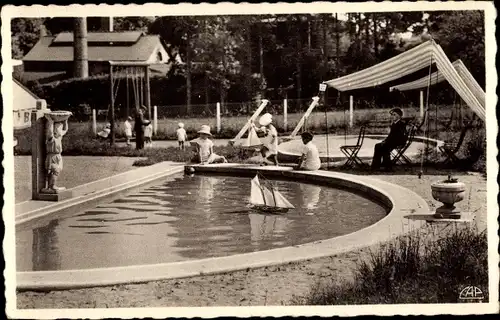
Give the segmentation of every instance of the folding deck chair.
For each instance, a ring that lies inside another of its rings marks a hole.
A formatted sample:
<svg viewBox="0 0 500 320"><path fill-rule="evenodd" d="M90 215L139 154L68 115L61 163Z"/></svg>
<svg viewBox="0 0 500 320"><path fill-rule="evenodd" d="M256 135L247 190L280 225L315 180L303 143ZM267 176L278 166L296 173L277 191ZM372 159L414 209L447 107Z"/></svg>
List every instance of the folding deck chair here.
<svg viewBox="0 0 500 320"><path fill-rule="evenodd" d="M417 128L412 124L409 129L407 133L407 138L405 144L402 145L391 151L392 158L391 161L393 165L398 164L396 163L405 164L411 164L411 161L405 154L406 151L412 143L414 139Z"/></svg>
<svg viewBox="0 0 500 320"><path fill-rule="evenodd" d="M451 164L455 164L460 160L456 155L460 148L463 143L466 134L469 129L469 126L464 126L466 127L463 127L458 140L454 143L451 141L445 142L445 144L439 147L440 151L446 156L446 158L443 163L444 164L450 163Z"/></svg>
<svg viewBox="0 0 500 320"><path fill-rule="evenodd" d="M362 166L366 164L358 157L358 153L362 146L364 141L366 126L361 126L356 145L345 145L340 147L341 152L347 157L347 161L346 162L343 166L344 168L348 168L352 167L356 164L360 166Z"/></svg>

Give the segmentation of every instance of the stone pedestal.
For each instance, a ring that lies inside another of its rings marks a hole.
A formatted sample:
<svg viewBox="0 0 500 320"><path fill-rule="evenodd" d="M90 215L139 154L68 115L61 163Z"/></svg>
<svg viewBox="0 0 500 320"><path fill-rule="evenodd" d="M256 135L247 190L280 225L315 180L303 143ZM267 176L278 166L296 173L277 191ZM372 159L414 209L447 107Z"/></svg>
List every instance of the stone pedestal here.
<svg viewBox="0 0 500 320"><path fill-rule="evenodd" d="M47 183L48 173L46 169L45 164L47 154L46 145L46 126L47 120L45 116L51 110L41 107L38 109L31 112L31 131L32 143L31 147L32 155L32 200L49 201L60 201L72 197L72 192L64 189L57 190L47 190Z"/></svg>

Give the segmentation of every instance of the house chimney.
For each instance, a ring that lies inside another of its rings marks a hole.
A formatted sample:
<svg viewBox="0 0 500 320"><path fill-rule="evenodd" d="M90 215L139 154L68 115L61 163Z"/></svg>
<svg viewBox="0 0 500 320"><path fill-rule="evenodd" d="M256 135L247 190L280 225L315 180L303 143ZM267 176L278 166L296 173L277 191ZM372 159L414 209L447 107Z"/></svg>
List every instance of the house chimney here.
<svg viewBox="0 0 500 320"><path fill-rule="evenodd" d="M47 36L47 31L45 25L42 24L40 27L39 31L40 35L40 38L43 37Z"/></svg>
<svg viewBox="0 0 500 320"><path fill-rule="evenodd" d="M87 27L86 18L85 17L81 18L74 18L74 40L73 44L74 48L74 77L79 78L88 78L88 58L87 35Z"/></svg>

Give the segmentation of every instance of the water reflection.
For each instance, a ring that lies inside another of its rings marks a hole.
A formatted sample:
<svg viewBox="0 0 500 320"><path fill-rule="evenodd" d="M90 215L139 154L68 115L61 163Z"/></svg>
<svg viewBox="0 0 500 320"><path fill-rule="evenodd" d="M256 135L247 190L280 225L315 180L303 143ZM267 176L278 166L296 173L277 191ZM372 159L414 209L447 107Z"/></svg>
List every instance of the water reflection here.
<svg viewBox="0 0 500 320"><path fill-rule="evenodd" d="M309 184L299 184L299 186L302 196L302 203L303 207L312 210L317 208L319 200L320 200L321 188L320 186Z"/></svg>
<svg viewBox="0 0 500 320"><path fill-rule="evenodd" d="M281 237L286 232L289 225L291 221L287 217L283 215L265 214L253 213L248 214L250 222L250 229L251 241L253 245L259 245L260 241L269 239L274 237L277 238Z"/></svg>
<svg viewBox="0 0 500 320"><path fill-rule="evenodd" d="M61 259L58 244L57 234L55 230L58 225L58 220L51 220L48 225L34 229L33 231L32 254L32 266L34 271L49 270L56 270L60 269Z"/></svg>

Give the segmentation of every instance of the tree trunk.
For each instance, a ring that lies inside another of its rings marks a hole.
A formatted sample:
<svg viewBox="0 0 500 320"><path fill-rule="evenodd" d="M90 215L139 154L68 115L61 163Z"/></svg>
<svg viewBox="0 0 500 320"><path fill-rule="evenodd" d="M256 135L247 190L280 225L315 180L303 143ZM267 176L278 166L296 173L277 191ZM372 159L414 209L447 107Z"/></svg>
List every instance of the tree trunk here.
<svg viewBox="0 0 500 320"><path fill-rule="evenodd" d="M327 35L328 19L326 15L323 15L322 24L323 28L323 55L324 59L323 80L327 80L326 79L328 72L328 53L327 48L328 50L327 43Z"/></svg>
<svg viewBox="0 0 500 320"><path fill-rule="evenodd" d="M259 26L259 72L263 78L264 74L264 67L263 62L264 64L263 57L263 45L262 32L262 28L260 23Z"/></svg>
<svg viewBox="0 0 500 320"><path fill-rule="evenodd" d="M191 75L191 34L189 31L187 34L187 38L186 59L186 114L190 115L191 113L191 92L192 90Z"/></svg>
<svg viewBox="0 0 500 320"><path fill-rule="evenodd" d="M378 49L378 41L377 36L378 38L377 29L377 21L375 13L372 13L373 25L373 33L374 51L375 56L377 59L379 54Z"/></svg>
<svg viewBox="0 0 500 320"><path fill-rule="evenodd" d="M208 115L209 111L209 79L208 74L209 73L205 72L205 110L207 113Z"/></svg>
<svg viewBox="0 0 500 320"><path fill-rule="evenodd" d="M311 48L311 23L309 15L307 18L307 43L308 49L310 52Z"/></svg>
<svg viewBox="0 0 500 320"><path fill-rule="evenodd" d="M336 69L335 74L338 78L339 72L339 68L340 50L339 46L340 46L339 27L339 22L337 12L335 15L336 24L335 22L336 43L336 58L335 65Z"/></svg>
<svg viewBox="0 0 500 320"><path fill-rule="evenodd" d="M302 86L301 88L302 69L301 71L302 53L302 49L300 33L300 18L297 18L296 33L296 48L297 50L296 61L297 93L297 99L299 99L299 105L300 103Z"/></svg>

